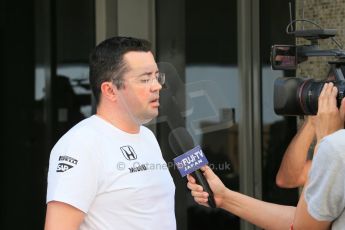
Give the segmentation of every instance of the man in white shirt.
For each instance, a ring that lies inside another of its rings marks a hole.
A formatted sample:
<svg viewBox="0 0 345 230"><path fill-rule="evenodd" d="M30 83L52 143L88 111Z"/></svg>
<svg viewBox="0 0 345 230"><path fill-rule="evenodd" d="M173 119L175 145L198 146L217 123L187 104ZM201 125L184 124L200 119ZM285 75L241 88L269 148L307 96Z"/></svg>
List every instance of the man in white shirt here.
<svg viewBox="0 0 345 230"><path fill-rule="evenodd" d="M83 230L100 229L104 230L117 229L131 230L138 229L165 229L172 230L176 229L176 224L174 210L174 200L175 186L162 155L160 148L152 132L143 125L158 115L159 99L159 93L165 80L165 75L159 71L150 48L150 44L146 40L126 37L113 37L102 42L94 49L90 56L90 82L97 105L97 114L80 122L65 134L54 147L51 153L49 165L47 199L47 208L45 230Z"/></svg>

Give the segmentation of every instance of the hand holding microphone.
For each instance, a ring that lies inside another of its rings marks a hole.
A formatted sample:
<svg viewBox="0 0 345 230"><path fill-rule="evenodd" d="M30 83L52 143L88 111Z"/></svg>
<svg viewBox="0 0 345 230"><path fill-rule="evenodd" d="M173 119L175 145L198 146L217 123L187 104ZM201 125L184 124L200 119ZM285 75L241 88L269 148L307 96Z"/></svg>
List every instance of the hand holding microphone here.
<svg viewBox="0 0 345 230"><path fill-rule="evenodd" d="M216 205L218 208L222 208L223 204L223 200L226 200L225 195L228 189L225 186L219 178L212 170L209 166L204 166L200 169L207 180L213 193L214 199L216 201ZM197 184L195 179L190 175L187 175L188 183L187 182L187 187L191 190L191 194L194 198L194 199L198 204L206 206L210 206L208 200L209 195L201 186Z"/></svg>
<svg viewBox="0 0 345 230"><path fill-rule="evenodd" d="M206 158L202 152L201 148L198 146L195 147L194 142L192 138L185 128L180 127L180 128L175 129L170 133L169 138L169 143L175 155L179 155L181 156L176 157L174 160L182 176L190 174L195 178L198 184L202 186L204 191L208 193L208 205L213 208L217 208L213 195L212 191L200 168L208 163ZM184 154L180 155L182 152Z"/></svg>

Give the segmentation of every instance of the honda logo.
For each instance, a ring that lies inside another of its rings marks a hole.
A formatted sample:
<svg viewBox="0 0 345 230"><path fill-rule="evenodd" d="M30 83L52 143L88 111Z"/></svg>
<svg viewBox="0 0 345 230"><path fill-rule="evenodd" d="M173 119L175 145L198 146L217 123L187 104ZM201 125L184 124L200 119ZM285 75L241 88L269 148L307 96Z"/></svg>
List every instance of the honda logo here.
<svg viewBox="0 0 345 230"><path fill-rule="evenodd" d="M122 153L124 157L128 160L133 160L137 159L137 156L133 148L134 147L128 146L123 146L121 147L120 148Z"/></svg>

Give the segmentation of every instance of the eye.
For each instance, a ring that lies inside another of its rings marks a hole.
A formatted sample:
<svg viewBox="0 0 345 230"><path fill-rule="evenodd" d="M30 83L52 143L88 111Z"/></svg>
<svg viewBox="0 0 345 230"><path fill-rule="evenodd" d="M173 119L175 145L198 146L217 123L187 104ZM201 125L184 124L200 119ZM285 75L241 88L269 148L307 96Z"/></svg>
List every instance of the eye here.
<svg viewBox="0 0 345 230"><path fill-rule="evenodd" d="M139 80L141 81L139 82L144 83L149 83L151 81L150 78L143 78Z"/></svg>
<svg viewBox="0 0 345 230"><path fill-rule="evenodd" d="M147 73L143 75L139 78L140 83L147 84L145 83L149 83L151 78L150 79L150 74Z"/></svg>

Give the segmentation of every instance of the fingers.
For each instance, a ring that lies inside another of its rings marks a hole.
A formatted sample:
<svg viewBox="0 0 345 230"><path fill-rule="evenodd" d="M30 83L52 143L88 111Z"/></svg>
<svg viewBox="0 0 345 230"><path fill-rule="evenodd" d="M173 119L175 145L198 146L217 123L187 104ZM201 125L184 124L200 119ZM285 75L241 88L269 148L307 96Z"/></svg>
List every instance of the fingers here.
<svg viewBox="0 0 345 230"><path fill-rule="evenodd" d="M332 82L328 83L325 83L321 92L319 96L318 105L318 114L325 112L329 112L337 108L336 96L337 96L338 91L336 87L335 88Z"/></svg>
<svg viewBox="0 0 345 230"><path fill-rule="evenodd" d="M335 108L337 107L337 103L336 99L338 92L338 90L336 86L335 88L332 82L331 85L330 83L332 90L331 88L330 96L330 100L331 106Z"/></svg>
<svg viewBox="0 0 345 230"><path fill-rule="evenodd" d="M208 166L206 165L200 168L200 169L203 173L206 179L211 179L217 177L214 173L212 169ZM187 177L188 181L192 183L196 183L196 182L195 178L192 178L194 177L188 174Z"/></svg>
<svg viewBox="0 0 345 230"><path fill-rule="evenodd" d="M190 190L195 191L201 192L203 191L203 187L199 185L194 183L189 182L188 181L187 186Z"/></svg>
<svg viewBox="0 0 345 230"><path fill-rule="evenodd" d="M216 177L216 176L211 168L207 165L204 166L200 168L204 175L206 179L211 179L215 177Z"/></svg>
<svg viewBox="0 0 345 230"><path fill-rule="evenodd" d="M208 198L209 194L206 192L204 192L202 186L199 185L194 183L189 182L188 181L187 186L191 191L191 194L196 202L201 205L208 206ZM191 175L190 177L192 178Z"/></svg>
<svg viewBox="0 0 345 230"><path fill-rule="evenodd" d="M207 202L209 194L206 192L191 191L191 195L195 198L206 199L206 203Z"/></svg>
<svg viewBox="0 0 345 230"><path fill-rule="evenodd" d="M194 197L194 199L198 204L203 205L209 207L208 203L208 199L202 198Z"/></svg>
<svg viewBox="0 0 345 230"><path fill-rule="evenodd" d="M187 178L189 182L194 183L196 183L196 181L194 177L188 174L187 173Z"/></svg>
<svg viewBox="0 0 345 230"><path fill-rule="evenodd" d="M335 84L331 83L325 83L323 88L319 96L318 106L318 110L316 118L317 119L316 128L316 132L317 140L320 141L324 137L344 127L345 105L343 105L344 107L341 111L337 107L337 101L338 89L333 85Z"/></svg>

